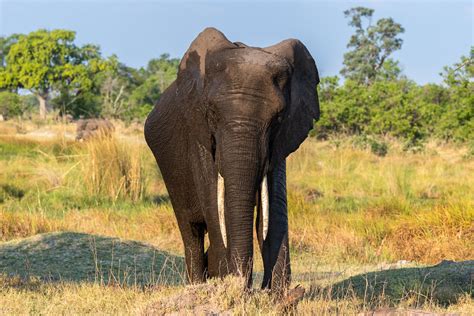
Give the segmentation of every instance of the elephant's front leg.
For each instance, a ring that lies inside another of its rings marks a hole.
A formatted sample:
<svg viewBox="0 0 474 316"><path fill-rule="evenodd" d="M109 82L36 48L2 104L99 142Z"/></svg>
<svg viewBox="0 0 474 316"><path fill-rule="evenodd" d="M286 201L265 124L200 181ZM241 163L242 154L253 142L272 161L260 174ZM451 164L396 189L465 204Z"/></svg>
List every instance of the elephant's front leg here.
<svg viewBox="0 0 474 316"><path fill-rule="evenodd" d="M200 283L205 281L207 276L207 268L206 259L204 253L204 244L205 224L201 223L190 223L187 221L180 221L178 218L178 223L181 233L184 245L186 268L186 274L188 282L192 284L195 283Z"/></svg>
<svg viewBox="0 0 474 316"><path fill-rule="evenodd" d="M194 183L198 184L196 188L200 203L205 218L207 231L210 243L207 252L207 272L209 277L223 277L229 273L229 268L227 260L227 250L224 244L223 236L219 221L218 207L217 180L218 176L214 160L211 153L204 148L201 144L197 143L195 149L191 153L196 164L193 170L193 175Z"/></svg>
<svg viewBox="0 0 474 316"><path fill-rule="evenodd" d="M289 286L291 273L288 234L288 216L287 203L286 180L286 162L284 161L276 166L268 176L268 183L270 206L269 215L268 232L266 237L261 244L262 255L264 263L264 275L262 288L271 288L276 294L280 295L284 293ZM261 242L263 238L262 231L260 227L258 235ZM259 222L262 217L259 211Z"/></svg>

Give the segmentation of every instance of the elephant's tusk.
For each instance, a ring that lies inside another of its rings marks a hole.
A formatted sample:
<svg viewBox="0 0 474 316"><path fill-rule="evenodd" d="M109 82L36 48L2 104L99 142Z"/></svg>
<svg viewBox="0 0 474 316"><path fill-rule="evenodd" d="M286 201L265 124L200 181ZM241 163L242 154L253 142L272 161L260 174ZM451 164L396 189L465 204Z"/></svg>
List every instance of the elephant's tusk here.
<svg viewBox="0 0 474 316"><path fill-rule="evenodd" d="M225 193L224 178L220 175L222 174L218 173L217 190L217 198L218 212L220 229L222 238L225 248L227 248L227 237L226 235L225 216L224 212L225 208Z"/></svg>
<svg viewBox="0 0 474 316"><path fill-rule="evenodd" d="M269 218L269 201L268 192L267 175L265 175L261 186L261 201L262 205L263 229L263 240L265 240L268 232Z"/></svg>

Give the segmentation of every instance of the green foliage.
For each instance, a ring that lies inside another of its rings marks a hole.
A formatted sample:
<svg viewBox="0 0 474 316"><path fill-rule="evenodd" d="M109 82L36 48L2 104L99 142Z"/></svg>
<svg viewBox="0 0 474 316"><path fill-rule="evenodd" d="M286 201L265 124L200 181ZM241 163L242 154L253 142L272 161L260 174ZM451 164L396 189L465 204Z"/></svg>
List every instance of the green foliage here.
<svg viewBox="0 0 474 316"><path fill-rule="evenodd" d="M473 81L474 75L474 47L471 48L469 57L462 56L461 61L457 63L452 67L445 67L442 75L445 83L448 88L447 93L451 102L446 104L446 108L440 119L439 128L435 131L439 137L446 139L452 139L464 141L469 140L474 140L474 85Z"/></svg>
<svg viewBox="0 0 474 316"><path fill-rule="evenodd" d="M325 139L328 135L339 133L361 135L391 135L405 140L405 148L418 151L427 137L436 137L447 141L451 140L464 142L474 140L474 88L472 80L474 73L473 57L474 50L471 50L471 58L462 57L460 62L451 67L445 67L444 76L444 85L428 84L421 86L412 81L402 77L395 79L389 77L377 80L368 86L349 79L339 86L339 77L330 77L322 78L319 87L321 117L312 134Z"/></svg>
<svg viewBox="0 0 474 316"><path fill-rule="evenodd" d="M21 117L25 114L30 112L37 107L37 101L35 97L31 95L20 95L16 93L8 91L0 91L0 115L2 115L4 119L11 119L17 117Z"/></svg>
<svg viewBox="0 0 474 316"><path fill-rule="evenodd" d="M18 34L14 34L7 37L0 36L0 69L5 67L6 63L6 57L8 54L12 45L17 42L20 35Z"/></svg>
<svg viewBox="0 0 474 316"><path fill-rule="evenodd" d="M337 76L322 78L318 89L322 115L311 135L323 138L336 133L377 136L366 145L377 155L385 155L388 148L375 139L388 135L403 139L407 150L419 150L427 137L435 137L448 141L471 142L474 138L474 90L472 80L474 72L473 58L474 49L470 49L470 57L461 57L460 61L452 66L443 68L443 85L435 84L418 85L402 74L398 62L388 57L396 50L401 48L402 42L399 36L405 29L390 18L379 19L374 25L370 23L374 10L358 6L344 12L355 32L347 46L352 49L345 55L342 73L347 79L341 84ZM135 68L125 65L114 55L106 59L102 57L99 48L93 45L78 46L74 43L75 32L66 30L38 30L27 35L15 34L8 37L0 37L0 91L0 113L7 118L31 113L31 108L46 103L61 114L70 114L74 117L105 117L128 121L143 120L159 99L162 93L177 77L179 60L166 54L150 60L146 67ZM33 95L24 95L24 89L30 90Z"/></svg>
<svg viewBox="0 0 474 316"><path fill-rule="evenodd" d="M75 118L84 117L84 118L99 117L101 114L101 101L100 97L92 91L85 91L80 93L76 95L72 95L67 92L68 91L64 91L50 101L53 108L59 110L59 115L70 114Z"/></svg>
<svg viewBox="0 0 474 316"><path fill-rule="evenodd" d="M176 79L179 59L172 58L166 53L157 58L150 60L146 68L135 69L124 64L114 55L107 59L102 58L99 48L94 45L77 46L74 42L76 32L65 30L39 30L25 35L14 35L7 37L0 37L0 89L7 89L16 92L22 89L30 91L38 100L35 104L40 106L40 116L45 117L48 108L55 108L61 115L70 114L75 118L101 116L129 121L146 117L163 92ZM5 93L2 97L2 113L8 111L8 116L21 114L20 98L8 93L8 101Z"/></svg>
<svg viewBox="0 0 474 316"><path fill-rule="evenodd" d="M109 60L111 65L109 69L96 78L97 84L99 88L99 93L101 101L101 114L106 117L113 118L122 118L124 113L129 109L129 96L138 86L142 84L144 80L142 71L127 66L119 61L116 56L112 56Z"/></svg>
<svg viewBox="0 0 474 316"><path fill-rule="evenodd" d="M135 69L127 66L119 62L115 56L111 58L113 66L98 79L100 87L100 93L102 101L102 116L109 117L117 118L129 121L135 118L142 119L150 112L153 106L158 100L164 90L173 82L177 75L177 71L179 63L179 59L170 59L168 54L162 54L159 59L151 59L146 68Z"/></svg>
<svg viewBox="0 0 474 316"><path fill-rule="evenodd" d="M174 58L170 58L169 54L163 54L157 59L153 59L149 61L147 67L144 71L145 81L133 91L130 97L131 110L126 114L128 119L135 118L145 118L159 98L164 90L176 79L179 63L179 59Z"/></svg>
<svg viewBox="0 0 474 316"><path fill-rule="evenodd" d="M395 79L401 73L397 62L387 59L393 52L401 48L403 41L397 36L404 32L404 28L398 23L394 22L392 18L385 18L378 20L375 25L371 25L371 20L374 10L362 7L357 7L344 11L345 17L350 18L349 25L355 28L355 34L351 36L350 40L347 47L353 49L344 54L344 66L340 73L347 78L365 84L370 84L380 77L386 79ZM363 20L367 20L368 25L364 26Z"/></svg>
<svg viewBox="0 0 474 316"><path fill-rule="evenodd" d="M376 137L366 136L368 135L364 134L354 138L353 143L354 147L364 149L370 148L370 151L374 154L378 156L383 157L387 155L389 148L389 146L387 142L383 140Z"/></svg>
<svg viewBox="0 0 474 316"><path fill-rule="evenodd" d="M20 35L16 43L10 46L6 59L7 65L0 71L0 88L21 89L28 89L45 103L52 92L60 92L62 101L67 99L68 103L63 103L64 108L72 104L72 100L76 100L83 92L88 91L93 87L93 75L107 68L107 64L101 59L99 48L93 45L85 45L81 47L74 44L75 32L66 30L39 30L25 35ZM43 113L47 109L40 109Z"/></svg>
<svg viewBox="0 0 474 316"><path fill-rule="evenodd" d="M21 115L22 113L22 101L19 95L18 94L6 91L2 91L1 93L0 91L0 115L1 115L5 118L13 117L14 116Z"/></svg>
<svg viewBox="0 0 474 316"><path fill-rule="evenodd" d="M180 60L176 58L170 58L169 54L162 54L159 59L154 59L150 60L147 66L146 72L149 77L154 78L159 84L159 90L163 91L174 81L177 75L178 68Z"/></svg>
<svg viewBox="0 0 474 316"><path fill-rule="evenodd" d="M91 81L87 74L87 65L83 62L97 57L98 53L98 48L94 46L87 46L80 48L74 45L75 33L71 31L63 30L55 30L51 31L43 30L39 30L26 35L20 36L18 42L11 46L7 58L7 64L1 78L1 85L35 90L41 92L48 92L54 84L72 84L78 87L87 87L91 85ZM100 64L95 61L91 62L91 68L99 68Z"/></svg>

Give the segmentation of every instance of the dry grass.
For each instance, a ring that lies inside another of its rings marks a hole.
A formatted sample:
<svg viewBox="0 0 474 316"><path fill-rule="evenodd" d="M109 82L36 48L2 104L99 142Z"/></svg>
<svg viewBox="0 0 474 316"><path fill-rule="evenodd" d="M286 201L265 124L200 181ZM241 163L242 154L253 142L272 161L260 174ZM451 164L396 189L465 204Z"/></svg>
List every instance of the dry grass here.
<svg viewBox="0 0 474 316"><path fill-rule="evenodd" d="M354 262L365 263L404 260L432 263L444 259L460 260L474 257L473 249L468 244L474 237L474 199L470 193L474 192L474 179L468 175L474 172L474 160L463 159L462 150L449 145L432 147L426 152L414 154L400 151L396 143L392 143L392 151L385 158L377 157L368 151L353 148L349 139L335 147L333 142L316 142L309 140L289 160L288 169L291 246L295 253L310 253L317 262ZM101 138L82 144L77 144L59 136L45 141L8 136L1 139L0 184L20 191L25 197L16 198L2 189L4 203L0 205L0 237L6 239L57 230L72 230L146 241L174 251L180 251L180 238L163 183L159 178L153 158L141 141L125 142L117 137Z"/></svg>
<svg viewBox="0 0 474 316"><path fill-rule="evenodd" d="M208 284L184 287L158 287L147 289L132 287L102 286L92 283L70 283L66 282L52 283L43 283L36 279L25 280L0 278L0 313L15 315L31 313L45 315L72 314L91 314L114 315L120 314L155 315L173 314L178 315L230 314L241 315L280 315L292 312L297 315L354 315L366 312L371 316L374 310L397 311L401 315L406 315L409 311L414 312L429 311L435 315L439 314L452 313L456 315L471 315L474 311L472 299L467 295L461 298L457 303L447 307L438 306L429 302L413 307L412 298L407 297L399 303L399 307L395 308L382 304L369 305L362 299L349 295L342 299L333 299L325 294L313 296L308 295L293 309L283 309L279 301L275 301L268 293L257 291L250 293L242 291L242 282L239 278L229 277L223 280L211 280Z"/></svg>
<svg viewBox="0 0 474 316"><path fill-rule="evenodd" d="M85 143L85 148L86 154L82 161L81 170L83 185L86 189L87 194L99 196L106 196L115 201L120 198L128 198L133 201L137 201L143 197L146 186L146 180L145 171L143 167L143 147L136 144L125 144L120 142L113 136L110 137L102 135Z"/></svg>
<svg viewBox="0 0 474 316"><path fill-rule="evenodd" d="M365 150L354 149L348 142L336 148L329 142L318 143L310 140L306 142L299 151L290 158L288 171L290 192L289 201L293 246L302 250L307 249L320 258L327 257L328 253L334 256L334 261L353 260L360 262L372 262L403 259L429 263L438 262L441 258L459 260L474 257L474 249L469 245L474 238L474 177L474 160L464 159L462 147L456 156L454 148L440 146L427 152L415 154L403 152L395 150L385 157L378 157Z"/></svg>
<svg viewBox="0 0 474 316"><path fill-rule="evenodd" d="M455 145L430 142L422 152L406 153L398 142L389 139L390 149L386 157L377 157L368 150L357 148L351 138L345 138L322 142L308 140L288 161L288 172L290 235L294 280L308 287L313 284L327 285L346 276L377 269L386 262L407 261L427 264L444 260L465 260L474 258L474 195L474 159L465 157L466 149ZM0 138L0 240L5 241L49 232L70 231L141 241L175 254L182 254L182 245L174 214L153 158L143 141L139 127L115 123L117 132L113 138L100 138L86 143L77 143L69 139L74 127L70 125L60 125L39 134L28 122L21 129L27 134L16 134L2 123L0 129L6 131ZM156 303L171 294L179 295L188 289L166 287L149 291L125 287L98 286L94 284L61 283L47 284L37 281L18 280L19 285L7 286L4 280L0 290L0 313L19 314L25 313L54 314L65 312L119 314L141 313L156 308ZM213 308L223 311L230 309L238 314L276 314L275 304L263 293L232 299L225 295L232 292L233 283L216 283L210 284L218 289L212 295L215 299ZM383 303L367 306L358 298L335 299L318 296L304 299L298 307L298 314L327 313L353 314L371 308L386 307ZM435 311L458 311L471 312L474 305L469 297L446 309L435 304L417 306ZM260 278L261 262L257 254L256 279ZM408 297L397 306L413 307ZM23 296L25 304L19 304Z"/></svg>

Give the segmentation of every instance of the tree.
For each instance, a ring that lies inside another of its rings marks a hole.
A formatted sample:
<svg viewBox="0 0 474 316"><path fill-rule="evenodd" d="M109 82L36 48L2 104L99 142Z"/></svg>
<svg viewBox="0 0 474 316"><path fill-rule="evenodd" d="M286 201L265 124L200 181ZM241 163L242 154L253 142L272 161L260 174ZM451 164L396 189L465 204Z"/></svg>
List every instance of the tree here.
<svg viewBox="0 0 474 316"><path fill-rule="evenodd" d="M99 48L93 45L76 46L74 42L75 38L75 32L67 30L39 30L25 35L19 36L18 41L11 46L6 57L6 67L0 71L0 88L27 89L35 95L38 100L40 117L45 119L48 109L48 99L53 91L62 94L68 93L72 98L77 97L90 89L93 83L93 75L105 69L107 65L101 58Z"/></svg>
<svg viewBox="0 0 474 316"><path fill-rule="evenodd" d="M170 58L169 54L163 54L157 59L151 59L148 63L146 70L148 77L152 77L158 82L160 91L163 92L176 78L179 64L180 60L176 58Z"/></svg>
<svg viewBox="0 0 474 316"><path fill-rule="evenodd" d="M448 88L450 100L441 117L438 126L438 136L447 139L453 139L459 141L464 141L468 140L474 143L474 85L473 81L474 77L474 47L470 47L470 57L462 56L460 62L456 63L450 67L444 67L444 72L441 74L444 80L444 83Z"/></svg>
<svg viewBox="0 0 474 316"><path fill-rule="evenodd" d="M358 7L344 11L345 17L350 18L349 25L355 28L355 34L351 36L350 40L347 47L353 49L344 54L344 66L340 73L347 78L369 85L380 76L392 78L398 77L400 70L396 61L389 59L389 56L395 51L401 48L403 41L398 35L404 32L404 28L391 18L387 18L379 19L375 25L371 25L372 17L374 10L362 7ZM363 20L367 21L367 25L363 24Z"/></svg>
<svg viewBox="0 0 474 316"><path fill-rule="evenodd" d="M16 43L18 40L20 36L19 34L13 34L7 37L0 37L0 69L5 67L6 65L6 56L7 56L12 45Z"/></svg>
<svg viewBox="0 0 474 316"><path fill-rule="evenodd" d="M100 94L102 101L102 113L105 117L122 118L124 114L130 109L130 94L134 92L145 80L144 70L140 69L138 70L121 63L116 56L113 56L109 59L111 67L107 71L102 73L98 78L100 90Z"/></svg>
<svg viewBox="0 0 474 316"><path fill-rule="evenodd" d="M179 63L179 59L169 57L169 54L162 54L159 58L150 60L144 72L145 81L132 91L130 98L130 107L129 116L142 117L146 116L151 110L153 106L158 100L166 88L176 79Z"/></svg>
<svg viewBox="0 0 474 316"><path fill-rule="evenodd" d="M472 80L474 77L474 45L470 50L470 57L462 56L460 62L454 64L454 66L445 66L442 73L440 75L444 78L444 83L450 87L468 87L470 84L472 88Z"/></svg>

